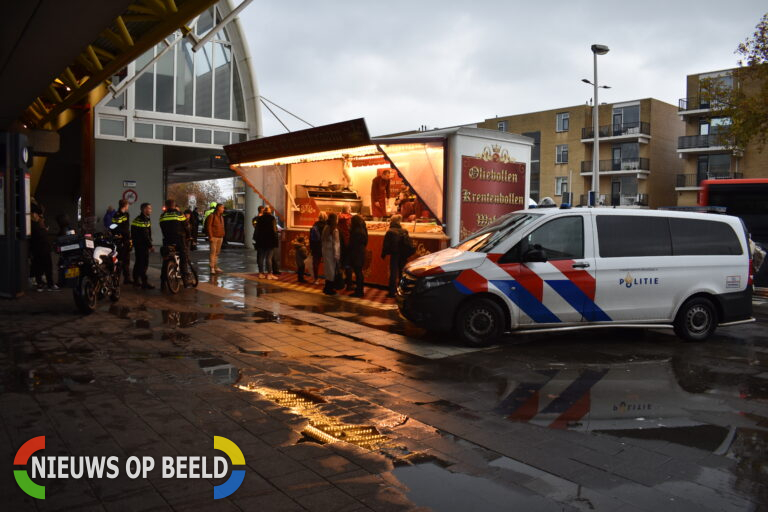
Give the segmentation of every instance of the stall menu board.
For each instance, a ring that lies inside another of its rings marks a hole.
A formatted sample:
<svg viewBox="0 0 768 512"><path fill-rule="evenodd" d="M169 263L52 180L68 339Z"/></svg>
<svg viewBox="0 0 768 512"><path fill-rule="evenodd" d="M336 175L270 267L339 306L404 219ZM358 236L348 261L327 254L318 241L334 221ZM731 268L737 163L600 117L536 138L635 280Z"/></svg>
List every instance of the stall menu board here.
<svg viewBox="0 0 768 512"><path fill-rule="evenodd" d="M481 229L507 213L524 208L526 203L525 196L525 184L526 170L525 163L513 161L499 146L494 145L475 156L462 156L460 238L464 239L472 233Z"/></svg>
<svg viewBox="0 0 768 512"><path fill-rule="evenodd" d="M312 226L318 219L320 211L314 199L312 198L297 198L295 201L298 211L294 211L294 217L293 226Z"/></svg>

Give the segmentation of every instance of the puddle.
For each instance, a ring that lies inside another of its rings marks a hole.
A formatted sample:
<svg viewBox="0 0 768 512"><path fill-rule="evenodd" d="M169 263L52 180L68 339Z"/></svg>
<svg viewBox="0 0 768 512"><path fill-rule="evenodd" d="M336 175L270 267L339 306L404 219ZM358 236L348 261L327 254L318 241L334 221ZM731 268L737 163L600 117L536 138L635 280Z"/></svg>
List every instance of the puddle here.
<svg viewBox="0 0 768 512"><path fill-rule="evenodd" d="M323 405L329 403L324 398L308 390L279 390L273 388L241 385L237 387L243 391L256 392L280 406L288 408L291 412L308 420L308 426L300 433L304 436L300 442L305 442L309 440L322 444L343 441L371 451L380 449L390 441L388 437L380 433L376 427L371 425L356 425L343 422L337 418L324 413L322 409Z"/></svg>
<svg viewBox="0 0 768 512"><path fill-rule="evenodd" d="M72 387L79 385L86 385L94 382L94 377L91 371L85 368L80 370L63 373L59 373L48 367L25 370L15 367L8 371L4 371L0 383L0 392L15 392L19 393L26 392L39 393L62 392L70 391Z"/></svg>
<svg viewBox="0 0 768 512"><path fill-rule="evenodd" d="M209 355L210 357L198 359L198 364L204 373L211 376L218 384L231 385L235 384L240 380L241 376L240 370L230 363L219 358L214 357Z"/></svg>
<svg viewBox="0 0 768 512"><path fill-rule="evenodd" d="M397 467L391 473L408 488L405 495L417 505L428 507L436 511L445 512L461 512L470 511L477 512L507 510L536 511L541 510L562 510L562 507L545 498L525 489L511 487L483 478L450 471L435 463L431 462L422 464Z"/></svg>

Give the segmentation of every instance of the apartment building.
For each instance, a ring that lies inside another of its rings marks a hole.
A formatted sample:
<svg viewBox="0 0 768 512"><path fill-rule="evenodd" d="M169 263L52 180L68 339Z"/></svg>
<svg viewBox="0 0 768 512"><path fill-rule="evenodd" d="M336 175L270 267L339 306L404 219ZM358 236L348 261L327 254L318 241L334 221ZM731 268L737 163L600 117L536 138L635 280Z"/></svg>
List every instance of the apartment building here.
<svg viewBox="0 0 768 512"><path fill-rule="evenodd" d="M679 119L676 106L651 98L599 105L599 166L601 203L608 205L650 207L677 205L674 186L683 164L676 156L678 138L684 134L684 123ZM531 196L536 200L549 196L559 203L570 198L573 205L587 204L587 195L592 186L592 175L594 136L591 105L577 105L556 109L487 119L476 126L483 128L513 132L533 138L536 143L532 153L531 172Z"/></svg>
<svg viewBox="0 0 768 512"><path fill-rule="evenodd" d="M682 162L682 172L676 176L675 188L678 206L689 206L697 204L701 180L710 179L768 178L768 151L759 152L754 144L738 149L729 148L727 143L721 135L722 126L728 126L730 119L723 117L719 117L702 91L701 84L706 79L715 80L725 87L741 86L733 83L732 69L688 75L686 81L686 97L679 100L679 115L685 124L685 134L678 138L677 152Z"/></svg>

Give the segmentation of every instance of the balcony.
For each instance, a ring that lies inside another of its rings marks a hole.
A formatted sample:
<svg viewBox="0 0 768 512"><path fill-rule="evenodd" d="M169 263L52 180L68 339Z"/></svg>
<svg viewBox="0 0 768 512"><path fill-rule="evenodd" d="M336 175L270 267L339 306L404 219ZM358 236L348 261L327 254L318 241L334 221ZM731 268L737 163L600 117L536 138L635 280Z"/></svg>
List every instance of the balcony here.
<svg viewBox="0 0 768 512"><path fill-rule="evenodd" d="M629 139L640 138L646 138L650 137L650 124L646 122L629 122L625 123L620 123L602 126L599 127L599 133L600 139L610 139L625 138ZM591 127L583 127L581 137L582 141L590 140L594 138L594 129Z"/></svg>
<svg viewBox="0 0 768 512"><path fill-rule="evenodd" d="M706 179L741 179L744 174L735 172L733 173L718 174L712 173L696 173L676 174L676 190L687 189L698 189L700 186L700 182Z"/></svg>
<svg viewBox="0 0 768 512"><path fill-rule="evenodd" d="M709 99L703 98L699 96L693 96L679 99L679 104L678 109L680 112L687 111L694 111L709 110L711 107Z"/></svg>
<svg viewBox="0 0 768 512"><path fill-rule="evenodd" d="M599 160L599 173L618 173L630 174L638 172L650 172L650 160L647 158L627 158L623 159ZM592 175L592 161L581 161L581 175Z"/></svg>
<svg viewBox="0 0 768 512"><path fill-rule="evenodd" d="M632 195L626 194L621 194L614 196L607 194L601 194L601 204L611 206L638 206L647 207L649 203L649 198L648 194L636 194ZM580 199L579 206L587 206L588 202L588 196L585 194L581 194Z"/></svg>
<svg viewBox="0 0 768 512"><path fill-rule="evenodd" d="M698 135L682 136L678 138L678 153L703 153L711 151L721 151L727 147L728 141L721 134L714 133L707 135Z"/></svg>

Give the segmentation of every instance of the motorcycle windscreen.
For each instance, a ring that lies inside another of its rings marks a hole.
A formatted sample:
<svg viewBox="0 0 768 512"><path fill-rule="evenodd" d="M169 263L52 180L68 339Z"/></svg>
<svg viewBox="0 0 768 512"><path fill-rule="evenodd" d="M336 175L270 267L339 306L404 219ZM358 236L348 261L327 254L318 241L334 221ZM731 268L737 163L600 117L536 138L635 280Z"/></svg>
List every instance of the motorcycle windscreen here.
<svg viewBox="0 0 768 512"><path fill-rule="evenodd" d="M405 180L421 200L438 220L444 220L443 192L444 188L444 149L442 141L426 142L379 144L381 149L395 166Z"/></svg>

